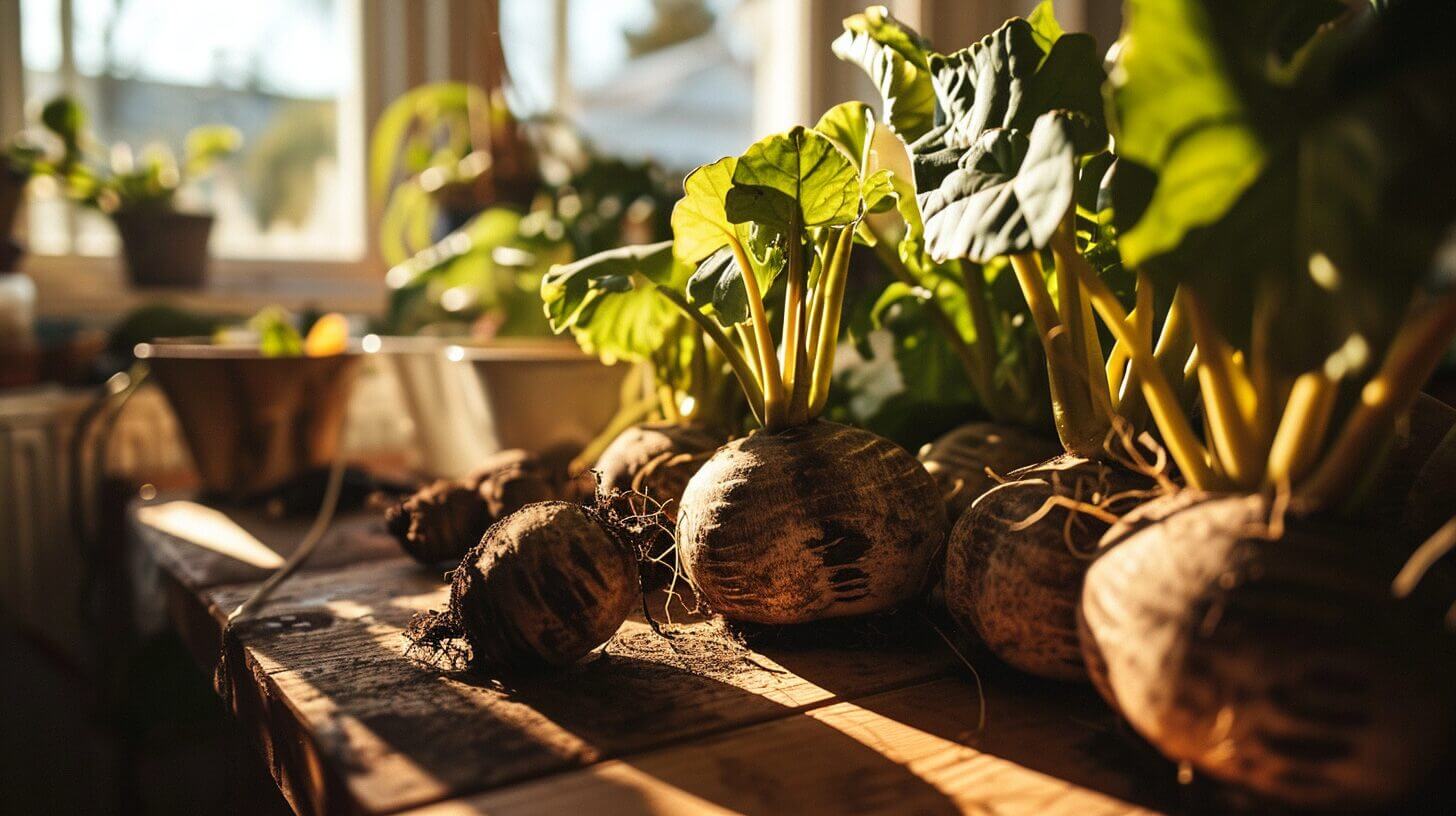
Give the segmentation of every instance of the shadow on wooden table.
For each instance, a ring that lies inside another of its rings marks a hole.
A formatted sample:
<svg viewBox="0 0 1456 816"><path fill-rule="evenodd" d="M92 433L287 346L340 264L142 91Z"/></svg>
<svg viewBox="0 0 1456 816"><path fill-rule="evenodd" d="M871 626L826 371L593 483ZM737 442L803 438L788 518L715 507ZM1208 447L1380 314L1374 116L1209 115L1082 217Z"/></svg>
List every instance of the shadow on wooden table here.
<svg viewBox="0 0 1456 816"><path fill-rule="evenodd" d="M796 715L797 708L831 700L790 674L755 662L747 652L713 669L631 621L602 656L568 672L496 679L474 674L443 674L408 658L401 630L415 610L444 604L444 591L436 577L399 561L365 563L324 575L299 577L279 591L264 615L231 630L217 681L242 722L252 724L268 763L297 810L389 812L537 779L538 795L515 805L526 811L562 812L568 806L557 800L590 778L588 813L611 801L631 812L669 795L749 813L782 812L786 806L841 811L877 795L889 803L914 802L918 813L950 813L955 809L942 793L879 752L831 727ZM855 673L864 655L819 653L818 669L828 674ZM796 784L795 768L807 764L832 770L836 776L811 789ZM787 720L795 721L786 738L733 742L760 727L775 735ZM215 609L225 609L242 590L225 587L210 595ZM631 757L613 765L630 779L594 773L601 759Z"/></svg>
<svg viewBox="0 0 1456 816"><path fill-rule="evenodd" d="M900 692L856 698L855 705L922 732L988 754L1059 780L1136 805L1172 813L1199 812L1189 804L1203 797L1178 784L1176 769L1127 728L1089 686L1040 680L1014 671L955 631L953 624L926 613L908 611L899 616L904 637L940 639L937 629L956 640L956 647L981 678L981 693L970 668L959 662L951 676ZM834 692L837 678L817 672L813 662L791 647L768 650L779 663L808 680ZM982 691L984 695L984 728L979 724Z"/></svg>

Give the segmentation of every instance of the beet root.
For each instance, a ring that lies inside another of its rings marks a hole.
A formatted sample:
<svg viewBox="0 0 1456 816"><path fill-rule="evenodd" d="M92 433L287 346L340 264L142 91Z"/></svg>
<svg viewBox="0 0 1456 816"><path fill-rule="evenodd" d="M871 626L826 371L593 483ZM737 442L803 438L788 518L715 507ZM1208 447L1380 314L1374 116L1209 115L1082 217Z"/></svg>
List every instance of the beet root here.
<svg viewBox="0 0 1456 816"><path fill-rule="evenodd" d="M563 667L575 663L612 637L640 599L637 554L626 533L610 518L591 509L565 502L544 502L524 507L496 523L453 573L448 611L424 613L412 620L408 633L417 645L440 647L444 641L462 637L471 647L471 661L477 665L516 668Z"/></svg>
<svg viewBox="0 0 1456 816"><path fill-rule="evenodd" d="M1014 426L990 422L971 422L954 429L922 448L918 457L940 486L951 523L955 523L977 498L997 483L986 470L1002 475L1056 457L1062 450L1060 443L1053 437L1038 435Z"/></svg>
<svg viewBox="0 0 1456 816"><path fill-rule="evenodd" d="M677 527L677 551L682 570L710 609L733 620L776 625L884 611L911 599L924 589L932 561L944 544L946 514L934 481L915 458L892 442L866 431L824 421L816 421L772 434L760 432L726 444L698 471L685 489Z"/></svg>
<svg viewBox="0 0 1456 816"><path fill-rule="evenodd" d="M1420 783L1450 748L1456 729L1456 637L1439 625L1444 605L1416 595L1397 601L1390 588L1406 549L1380 528L1341 527L1318 519L1281 515L1264 496L1215 496L1186 491L1139 507L1107 533L1104 552L1088 570L1080 609L1083 645L1097 686L1144 737L1171 759L1284 804L1300 807L1349 809L1386 807Z"/></svg>
<svg viewBox="0 0 1456 816"><path fill-rule="evenodd" d="M386 527L407 553L421 563L432 564L457 561L477 543L492 523L508 514L531 503L557 498L557 490L550 470L535 455L524 451L510 450L495 455L484 465L462 480L440 480L426 486L387 510L385 514Z"/></svg>
<svg viewBox="0 0 1456 816"><path fill-rule="evenodd" d="M1076 610L1085 571L1109 523L1090 513L1054 505L1045 515L1032 521L1055 495L1096 506L1114 514L1143 500L1154 484L1152 479L1129 470L1065 454L1012 474L1013 479L984 493L961 518L950 534L944 583L947 608L961 627L978 636L995 655L1018 670L1050 679L1077 681L1087 679L1077 633ZM1109 497L1127 495L1108 506Z"/></svg>

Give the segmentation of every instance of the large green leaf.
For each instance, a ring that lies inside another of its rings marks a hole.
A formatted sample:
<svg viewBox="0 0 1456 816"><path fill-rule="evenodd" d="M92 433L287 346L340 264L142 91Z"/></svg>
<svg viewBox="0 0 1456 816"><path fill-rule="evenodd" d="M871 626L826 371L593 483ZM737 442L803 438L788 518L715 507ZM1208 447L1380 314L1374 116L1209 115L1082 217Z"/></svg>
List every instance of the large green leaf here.
<svg viewBox="0 0 1456 816"><path fill-rule="evenodd" d="M786 230L795 227L802 229L850 224L861 215L863 207L859 174L855 163L824 134L796 126L788 132L771 136L756 142L738 160L724 204L728 221L738 224L753 223Z"/></svg>
<svg viewBox="0 0 1456 816"><path fill-rule="evenodd" d="M936 102L928 67L929 46L918 34L891 16L883 6L873 6L844 20L844 33L833 42L832 49L839 58L858 65L865 71L882 96L884 121L898 134L909 142L919 138L930 129L934 121Z"/></svg>
<svg viewBox="0 0 1456 816"><path fill-rule="evenodd" d="M1079 153L1096 152L1105 146L1106 137L1101 85L1105 77L1094 41L1087 34L1060 35L1047 50L1041 44L1051 31L1044 21L1038 30L1026 20L1016 17L979 42L948 55L933 55L929 61L944 127L937 140L947 148L969 149L987 129L1008 127L1029 131L1038 117L1054 109L1071 113L1077 125L1073 132ZM934 142L917 146L917 153L931 153L939 146Z"/></svg>
<svg viewBox="0 0 1456 816"><path fill-rule="evenodd" d="M1045 248L1073 203L1077 179L1076 153L1067 116L1052 112L1038 119L1029 138L1010 128L986 131L962 160L963 168L952 173L939 188L921 196L928 250L935 259L963 258L982 263L1003 255Z"/></svg>
<svg viewBox="0 0 1456 816"><path fill-rule="evenodd" d="M680 290L688 278L689 269L674 257L672 241L606 251L573 263L554 266L542 279L541 296L553 330L559 332L570 329L582 347L610 362L619 359L638 361L652 358L676 329L682 316L674 306L655 289L660 285Z"/></svg>
<svg viewBox="0 0 1456 816"><path fill-rule="evenodd" d="M1119 152L1156 175L1156 185L1141 219L1121 236L1122 255L1129 262L1165 273L1193 287L1237 346L1248 347L1258 298L1271 368L1291 373L1309 370L1354 339L1377 353L1404 313L1414 287L1429 278L1438 246L1456 214L1456 169L1451 161L1435 160L1456 143L1456 54L1431 32L1452 30L1454 12L1450 3L1394 3L1380 18L1341 28L1316 28L1333 12L1329 0L1303 0L1282 4L1237 0L1132 0L1129 4L1127 41L1113 81Z"/></svg>

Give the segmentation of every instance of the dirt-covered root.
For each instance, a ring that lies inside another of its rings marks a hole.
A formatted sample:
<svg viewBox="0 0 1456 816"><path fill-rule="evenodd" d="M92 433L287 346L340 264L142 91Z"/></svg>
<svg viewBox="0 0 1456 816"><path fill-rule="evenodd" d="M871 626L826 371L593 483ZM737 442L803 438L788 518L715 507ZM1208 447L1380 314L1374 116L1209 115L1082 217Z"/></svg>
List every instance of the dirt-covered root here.
<svg viewBox="0 0 1456 816"><path fill-rule="evenodd" d="M773 434L762 432L726 444L695 474L684 493L678 520L677 547L681 568L709 609L733 620L776 625L884 611L910 600L925 589L931 563L945 542L945 510L934 481L915 458L895 444L866 431L822 420Z"/></svg>
<svg viewBox="0 0 1456 816"><path fill-rule="evenodd" d="M670 521L675 521L682 493L690 479L725 441L722 436L700 426L669 423L645 423L629 427L616 437L602 453L593 469L597 472L600 488L611 498L622 497L626 505L623 510L629 513L638 508L643 496L660 508Z"/></svg>
<svg viewBox="0 0 1456 816"><path fill-rule="evenodd" d="M947 608L960 626L980 638L994 654L1017 669L1045 678L1074 681L1086 679L1076 628L1076 608L1085 571L1112 519L1153 495L1153 479L1126 469L1065 454L1013 474L1011 480L984 493L961 518L950 534L944 584Z"/></svg>
<svg viewBox="0 0 1456 816"><path fill-rule="evenodd" d="M1134 510L1106 535L1104 551L1087 572L1081 607L1082 641L1099 687L1131 724L1164 754L1203 773L1296 807L1348 809L1386 807L1418 785L1451 749L1456 733L1456 635L1441 628L1442 605L1422 596L1397 601L1390 587L1403 559L1384 529L1356 528L1296 517L1264 496L1213 496L1187 491Z"/></svg>
<svg viewBox="0 0 1456 816"><path fill-rule="evenodd" d="M544 502L523 507L494 525L454 571L448 611L416 615L407 633L416 646L439 652L451 639L462 638L470 648L472 664L481 667L527 668L571 665L611 638L640 600L637 554L628 534L606 516L588 508L565 502Z"/></svg>
<svg viewBox="0 0 1456 816"><path fill-rule="evenodd" d="M990 422L972 422L960 426L921 448L918 457L940 486L950 520L953 525L978 497L1000 482L990 474L1003 477L1011 472L1055 457L1063 451L1055 436L1041 435L1013 426Z"/></svg>
<svg viewBox="0 0 1456 816"><path fill-rule="evenodd" d="M409 555L424 564L436 564L457 561L481 540L482 535L495 521L528 504L558 498L555 473L536 456L526 451L508 450L497 454L470 475L460 480L437 480L385 510L386 527Z"/></svg>

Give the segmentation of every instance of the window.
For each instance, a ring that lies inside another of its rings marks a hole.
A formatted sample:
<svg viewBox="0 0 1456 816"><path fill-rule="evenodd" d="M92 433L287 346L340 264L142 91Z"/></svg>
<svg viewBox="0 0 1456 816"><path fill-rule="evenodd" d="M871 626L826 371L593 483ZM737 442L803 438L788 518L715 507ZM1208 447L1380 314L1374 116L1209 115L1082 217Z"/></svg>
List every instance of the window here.
<svg viewBox="0 0 1456 816"><path fill-rule="evenodd" d="M198 125L223 122L243 131L244 149L199 183L182 188L178 207L211 209L217 215L211 249L217 258L358 259L364 252L362 150L358 59L357 0L81 0L21 0L21 36L25 108L29 122L46 100L64 92L77 97L90 116L89 129L102 145L117 144L109 159L122 163L154 143L180 150L186 132ZM53 185L38 184L30 205L28 241L33 252L47 254L110 255L118 243L104 216L66 204Z"/></svg>
<svg viewBox="0 0 1456 816"><path fill-rule="evenodd" d="M749 32L751 3L744 0L615 0L611 2L520 0L502 0L502 34L518 107L537 112L552 110L567 117L603 152L631 158L649 157L680 171L740 151L754 139L754 39Z"/></svg>

